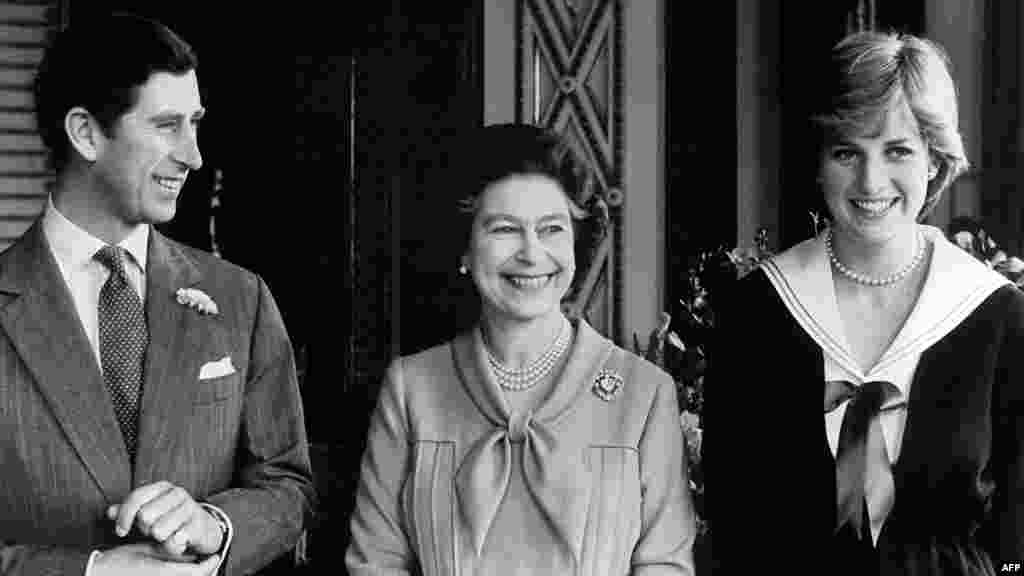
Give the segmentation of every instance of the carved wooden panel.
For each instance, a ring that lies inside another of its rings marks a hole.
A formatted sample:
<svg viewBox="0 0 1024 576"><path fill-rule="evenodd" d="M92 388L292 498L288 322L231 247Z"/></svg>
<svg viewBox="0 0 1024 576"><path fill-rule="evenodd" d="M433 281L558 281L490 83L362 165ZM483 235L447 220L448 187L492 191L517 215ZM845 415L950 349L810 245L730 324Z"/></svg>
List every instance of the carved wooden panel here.
<svg viewBox="0 0 1024 576"><path fill-rule="evenodd" d="M623 161L622 44L622 2L618 0L517 0L517 121L550 127L564 135L589 163L596 178L594 201L598 208L608 210L610 221L607 231L590 252L590 257L578 263L577 281L562 305L568 314L583 317L601 333L612 338L621 332L621 271L617 265L622 251L620 208L624 197L621 187Z"/></svg>

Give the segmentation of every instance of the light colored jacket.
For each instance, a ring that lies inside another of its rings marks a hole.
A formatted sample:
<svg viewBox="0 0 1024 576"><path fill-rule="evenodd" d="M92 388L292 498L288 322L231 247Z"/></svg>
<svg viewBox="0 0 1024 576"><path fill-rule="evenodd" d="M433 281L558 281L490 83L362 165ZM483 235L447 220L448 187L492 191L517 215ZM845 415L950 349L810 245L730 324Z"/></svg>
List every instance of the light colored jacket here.
<svg viewBox="0 0 1024 576"><path fill-rule="evenodd" d="M671 378L652 364L615 346L580 319L569 359L551 394L524 425L510 429L507 405L487 366L478 329L468 331L449 343L395 361L388 370L371 423L351 525L352 539L345 561L352 575L387 574L479 574L480 556L499 550L504 557L548 553L571 573L590 576L634 574L693 574L692 547L695 531L675 388ZM531 498L522 504L539 509L553 536L548 550L523 546L518 534L488 534L505 497ZM511 474L520 474L528 489L515 494L507 488ZM614 392L605 399L594 390L599 381ZM512 458L513 445L521 443L522 458ZM515 462L522 462L521 470L510 470Z"/></svg>

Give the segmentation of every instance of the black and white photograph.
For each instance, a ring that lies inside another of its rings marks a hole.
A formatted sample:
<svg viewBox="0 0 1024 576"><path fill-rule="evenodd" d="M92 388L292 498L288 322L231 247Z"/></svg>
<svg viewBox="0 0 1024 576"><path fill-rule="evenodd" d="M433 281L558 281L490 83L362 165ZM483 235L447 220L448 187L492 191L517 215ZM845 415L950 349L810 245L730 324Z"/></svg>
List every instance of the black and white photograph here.
<svg viewBox="0 0 1024 576"><path fill-rule="evenodd" d="M0 0L0 576L292 575L685 576L810 573L844 576L989 576L1024 572L1024 175L1024 6L1016 0L722 0L486 0L269 3L117 0Z"/></svg>

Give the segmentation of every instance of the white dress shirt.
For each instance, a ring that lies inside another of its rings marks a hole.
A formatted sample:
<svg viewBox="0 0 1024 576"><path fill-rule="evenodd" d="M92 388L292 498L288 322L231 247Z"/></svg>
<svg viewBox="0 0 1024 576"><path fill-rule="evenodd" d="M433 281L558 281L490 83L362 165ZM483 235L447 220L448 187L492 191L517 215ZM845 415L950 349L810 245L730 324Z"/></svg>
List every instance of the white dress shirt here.
<svg viewBox="0 0 1024 576"><path fill-rule="evenodd" d="M49 197L41 222L43 232L73 301L76 313L96 359L97 365L102 370L102 359L100 353L98 315L99 293L112 271L93 257L97 251L106 246L105 242L93 236L61 214ZM127 251L125 270L129 282L144 304L146 293L146 269L150 226L142 224L116 245ZM227 515L217 507L206 503L199 503L215 518L225 526L222 554L213 573L218 571L233 536L233 528ZM93 564L101 552L93 550L86 567L85 576L90 576Z"/></svg>
<svg viewBox="0 0 1024 576"><path fill-rule="evenodd" d="M93 236L60 213L49 199L42 220L42 228L72 299L76 312L96 358L98 366L102 367L99 345L98 307L100 290L111 273L105 265L93 258L96 252L107 245L104 241ZM141 301L145 302L145 275L148 241L150 230L149 225L141 225L117 245L126 250L130 257L126 257L125 269L128 280L140 297Z"/></svg>

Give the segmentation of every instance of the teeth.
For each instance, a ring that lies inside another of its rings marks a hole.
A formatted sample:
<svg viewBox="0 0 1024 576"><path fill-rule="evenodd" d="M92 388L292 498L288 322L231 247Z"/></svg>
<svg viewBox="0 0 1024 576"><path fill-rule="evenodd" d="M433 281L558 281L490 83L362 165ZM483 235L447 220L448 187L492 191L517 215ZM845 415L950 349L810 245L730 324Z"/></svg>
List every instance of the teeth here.
<svg viewBox="0 0 1024 576"><path fill-rule="evenodd" d="M855 205L863 210L877 214L879 214L885 211L894 204L894 199L887 199L885 200L851 200Z"/></svg>
<svg viewBox="0 0 1024 576"><path fill-rule="evenodd" d="M546 275L544 276L533 277L513 276L508 276L509 280L518 287L523 288L529 288L534 289L539 288L546 284L551 277L551 275Z"/></svg>
<svg viewBox="0 0 1024 576"><path fill-rule="evenodd" d="M165 190L169 192L177 192L181 187L183 181L176 179L170 179L155 177L156 182Z"/></svg>

